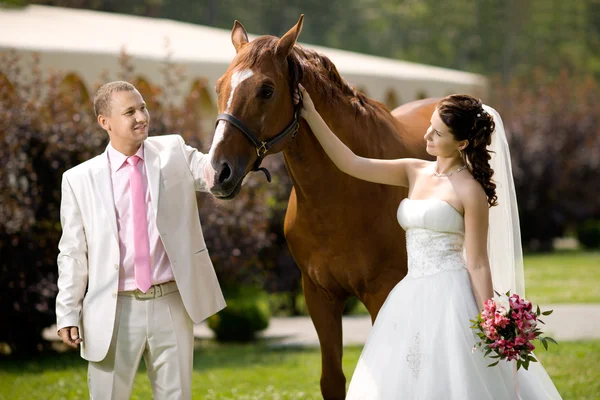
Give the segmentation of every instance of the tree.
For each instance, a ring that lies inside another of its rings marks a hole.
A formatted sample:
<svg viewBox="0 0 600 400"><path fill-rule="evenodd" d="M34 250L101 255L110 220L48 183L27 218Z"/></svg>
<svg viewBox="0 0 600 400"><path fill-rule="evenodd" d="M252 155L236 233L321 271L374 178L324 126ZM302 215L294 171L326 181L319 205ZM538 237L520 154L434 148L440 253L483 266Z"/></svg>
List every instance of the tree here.
<svg viewBox="0 0 600 400"><path fill-rule="evenodd" d="M600 100L598 83L592 78L581 78L565 70L557 80L549 76L544 69L536 70L533 80L515 77L508 85L500 84L496 86L494 103L504 120L511 148L514 175L520 212L523 242L531 249L552 250L552 239L586 220L600 217L600 199L598 192L600 177L597 173L600 163Z"/></svg>

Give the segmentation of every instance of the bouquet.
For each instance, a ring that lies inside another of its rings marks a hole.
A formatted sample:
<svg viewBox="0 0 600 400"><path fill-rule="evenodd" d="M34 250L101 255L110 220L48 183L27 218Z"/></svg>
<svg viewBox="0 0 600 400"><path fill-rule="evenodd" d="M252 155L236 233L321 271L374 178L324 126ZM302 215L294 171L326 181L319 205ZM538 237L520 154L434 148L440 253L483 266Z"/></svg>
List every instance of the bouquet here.
<svg viewBox="0 0 600 400"><path fill-rule="evenodd" d="M495 366L502 360L517 360L517 369L523 367L527 370L530 362L537 362L537 360L531 352L536 348L532 341L537 340L541 342L546 350L548 349L548 342L557 343L553 338L542 336L543 332L538 328L538 323L545 323L538 317L542 315L546 316L551 314L552 310L541 312L539 307L533 312L531 303L515 294L511 295L509 291L504 296L496 292L497 296L485 302L483 311L472 322L472 328L480 340L472 350L480 349L485 352L484 356L494 353L490 358L499 359L487 367Z"/></svg>

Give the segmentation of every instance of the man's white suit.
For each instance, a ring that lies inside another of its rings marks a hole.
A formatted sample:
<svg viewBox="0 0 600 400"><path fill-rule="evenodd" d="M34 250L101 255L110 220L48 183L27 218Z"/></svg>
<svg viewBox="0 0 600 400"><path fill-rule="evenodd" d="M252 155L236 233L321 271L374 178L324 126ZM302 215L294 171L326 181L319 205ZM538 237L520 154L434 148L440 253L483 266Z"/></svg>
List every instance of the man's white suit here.
<svg viewBox="0 0 600 400"><path fill-rule="evenodd" d="M58 266L59 270L57 305L57 329L75 325L80 329L82 357L93 362L101 361L107 354L113 333L117 305L120 253L108 155L106 151L100 155L65 172L62 183L61 219L64 231L59 244ZM147 138L144 143L144 160L152 204L158 230L171 264L174 276L185 308L194 323L198 323L226 306L203 236L199 219L195 190L206 190L204 166L209 157L186 145L180 135L166 135Z"/></svg>

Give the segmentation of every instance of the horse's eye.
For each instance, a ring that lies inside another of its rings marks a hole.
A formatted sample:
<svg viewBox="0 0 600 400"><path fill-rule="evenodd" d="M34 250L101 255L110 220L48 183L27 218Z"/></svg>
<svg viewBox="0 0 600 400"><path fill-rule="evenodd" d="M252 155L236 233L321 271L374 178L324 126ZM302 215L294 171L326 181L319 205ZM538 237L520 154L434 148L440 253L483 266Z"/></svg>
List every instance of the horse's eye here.
<svg viewBox="0 0 600 400"><path fill-rule="evenodd" d="M262 87L259 93L259 97L260 97L264 99L270 99L272 98L274 93L274 89L271 87Z"/></svg>

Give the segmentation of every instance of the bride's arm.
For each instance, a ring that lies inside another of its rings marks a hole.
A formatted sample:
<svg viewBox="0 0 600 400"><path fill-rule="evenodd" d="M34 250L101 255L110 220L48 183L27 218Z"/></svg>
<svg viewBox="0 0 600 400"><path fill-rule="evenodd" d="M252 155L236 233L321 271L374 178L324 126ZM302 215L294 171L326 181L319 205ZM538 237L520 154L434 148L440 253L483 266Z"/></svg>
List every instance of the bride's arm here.
<svg viewBox="0 0 600 400"><path fill-rule="evenodd" d="M484 302L494 296L491 273L487 249L487 240L489 220L489 211L487 197L482 187L475 181L469 181L457 192L464 206L466 262L471 282L473 292L479 311L483 310Z"/></svg>
<svg viewBox="0 0 600 400"><path fill-rule="evenodd" d="M300 115L306 120L314 134L327 154L340 170L350 175L363 180L392 185L408 187L409 183L408 172L416 165L423 162L423 160L413 159L395 159L391 160L366 158L358 156L341 141L330 129L315 108L313 103L305 89L301 85L300 88L303 98L303 107Z"/></svg>

